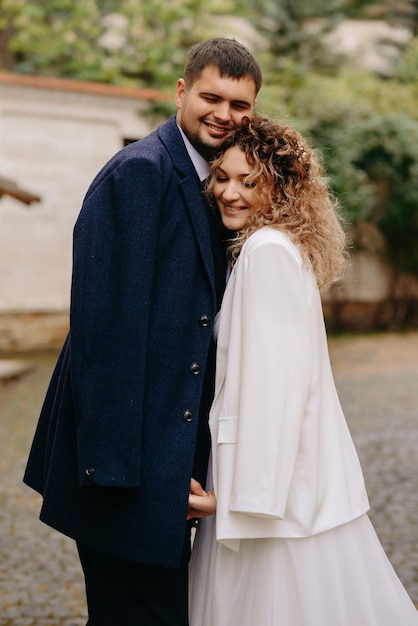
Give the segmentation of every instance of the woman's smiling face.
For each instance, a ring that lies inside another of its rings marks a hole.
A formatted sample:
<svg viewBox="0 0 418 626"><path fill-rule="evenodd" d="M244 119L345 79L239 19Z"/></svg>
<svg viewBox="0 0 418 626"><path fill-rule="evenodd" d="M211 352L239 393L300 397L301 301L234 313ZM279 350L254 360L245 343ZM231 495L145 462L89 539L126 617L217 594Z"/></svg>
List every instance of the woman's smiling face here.
<svg viewBox="0 0 418 626"><path fill-rule="evenodd" d="M244 153L239 147L234 146L225 151L220 166L216 168L213 192L224 225L228 230L237 231L243 228L246 224L251 210L260 199L256 183L251 181L251 173L252 169L248 162Z"/></svg>

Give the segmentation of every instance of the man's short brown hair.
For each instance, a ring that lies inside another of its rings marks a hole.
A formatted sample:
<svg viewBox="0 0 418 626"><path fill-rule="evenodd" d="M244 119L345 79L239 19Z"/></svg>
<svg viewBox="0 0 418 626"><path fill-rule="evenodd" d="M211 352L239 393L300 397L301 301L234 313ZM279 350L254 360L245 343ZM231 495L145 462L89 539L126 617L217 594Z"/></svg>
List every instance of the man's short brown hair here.
<svg viewBox="0 0 418 626"><path fill-rule="evenodd" d="M257 95L261 87L262 81L262 73L259 65L252 53L242 44L234 39L222 38L213 38L201 42L195 45L190 51L188 55L184 70L184 79L188 88L199 78L205 67L212 66L217 68L221 77L226 77L238 80L246 77L250 78L254 81Z"/></svg>

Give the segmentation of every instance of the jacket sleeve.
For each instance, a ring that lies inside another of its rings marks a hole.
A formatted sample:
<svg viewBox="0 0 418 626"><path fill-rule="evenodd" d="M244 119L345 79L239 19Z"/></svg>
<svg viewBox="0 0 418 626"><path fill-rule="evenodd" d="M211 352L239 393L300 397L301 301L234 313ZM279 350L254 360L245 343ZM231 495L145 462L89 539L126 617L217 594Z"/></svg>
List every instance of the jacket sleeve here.
<svg viewBox="0 0 418 626"><path fill-rule="evenodd" d="M264 517L283 519L293 474L297 471L296 463L302 423L305 418L306 406L311 374L312 353L307 306L307 292L305 283L307 272L295 247L286 240L282 243L277 241L259 242L249 250L243 261L244 267L240 292L242 296L240 303L242 320L239 409L235 467L230 507L231 511Z"/></svg>
<svg viewBox="0 0 418 626"><path fill-rule="evenodd" d="M76 412L79 478L81 485L137 487L140 483L141 436L145 363L148 348L147 333L153 268L156 251L158 225L160 220L163 189L162 175L154 161L134 157L122 159L109 165L97 178L88 192L74 230L74 258L70 320L71 346L71 371Z"/></svg>

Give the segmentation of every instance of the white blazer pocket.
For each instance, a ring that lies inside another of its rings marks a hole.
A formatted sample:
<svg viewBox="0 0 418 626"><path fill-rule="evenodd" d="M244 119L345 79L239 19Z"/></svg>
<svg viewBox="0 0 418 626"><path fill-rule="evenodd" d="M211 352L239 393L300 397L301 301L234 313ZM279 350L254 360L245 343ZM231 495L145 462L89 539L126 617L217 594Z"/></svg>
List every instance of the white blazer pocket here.
<svg viewBox="0 0 418 626"><path fill-rule="evenodd" d="M217 444L232 444L236 443L237 439L238 423L238 418L235 416L231 417L223 417L219 418L218 423L218 429Z"/></svg>

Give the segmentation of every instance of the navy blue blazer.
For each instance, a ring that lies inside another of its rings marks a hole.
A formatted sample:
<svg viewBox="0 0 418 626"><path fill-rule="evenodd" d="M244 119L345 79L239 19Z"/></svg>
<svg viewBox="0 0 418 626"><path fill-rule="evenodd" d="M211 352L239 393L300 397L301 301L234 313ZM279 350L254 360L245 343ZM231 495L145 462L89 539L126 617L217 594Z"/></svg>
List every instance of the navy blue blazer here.
<svg viewBox="0 0 418 626"><path fill-rule="evenodd" d="M179 565L185 533L188 494L191 475L203 480L208 455L203 442L201 463L193 469L196 441L207 438L207 416L213 393L213 351L212 328L221 295L225 264L222 243L203 200L199 181L173 117L146 138L123 149L110 160L91 183L74 229L73 272L69 333L55 369L40 416L23 481L44 496L40 519L63 533L92 548L135 561L171 567Z"/></svg>

